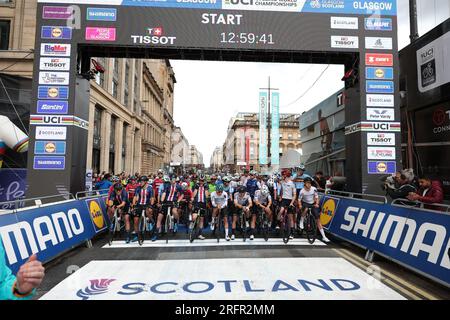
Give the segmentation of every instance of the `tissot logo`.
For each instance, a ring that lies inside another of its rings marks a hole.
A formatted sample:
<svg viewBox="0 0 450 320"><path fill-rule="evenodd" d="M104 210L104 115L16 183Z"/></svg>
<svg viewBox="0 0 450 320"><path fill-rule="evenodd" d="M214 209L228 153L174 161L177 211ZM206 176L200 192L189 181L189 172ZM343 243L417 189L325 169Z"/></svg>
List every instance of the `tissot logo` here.
<svg viewBox="0 0 450 320"><path fill-rule="evenodd" d="M377 146L395 146L395 134L393 133L368 133L367 139L367 143L368 145Z"/></svg>
<svg viewBox="0 0 450 320"><path fill-rule="evenodd" d="M146 34L148 34L143 36L141 35L133 35L131 36L133 43L134 44L157 45L174 45L176 40L176 37L172 36L165 36L164 34L164 30L162 26L157 26L159 27L150 27L146 29Z"/></svg>
<svg viewBox="0 0 450 320"><path fill-rule="evenodd" d="M355 48L355 49L359 47L359 39L358 37L340 36L332 36L331 39L331 47L334 48Z"/></svg>

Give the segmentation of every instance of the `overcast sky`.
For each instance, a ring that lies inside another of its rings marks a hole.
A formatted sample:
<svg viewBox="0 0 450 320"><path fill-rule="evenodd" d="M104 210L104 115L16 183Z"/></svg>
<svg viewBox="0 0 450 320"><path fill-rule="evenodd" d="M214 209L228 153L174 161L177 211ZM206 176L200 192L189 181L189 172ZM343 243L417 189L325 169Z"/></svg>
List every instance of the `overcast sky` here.
<svg viewBox="0 0 450 320"><path fill-rule="evenodd" d="M238 112L258 112L258 102L259 88L267 88L269 75L273 87L280 89L280 113L301 113L308 110L343 87L341 79L344 73L343 66L330 65L327 70L327 65L229 62L185 61L171 60L176 77L174 116L175 124L180 127L191 145L195 145L203 155L205 165L209 166L211 156L215 148L222 145L225 141L229 120ZM419 33L422 35L450 16L450 0L418 0ZM409 0L398 0L399 48L405 47L409 42ZM314 87L308 90L312 84L326 68L326 71ZM300 96L304 96L294 103Z"/></svg>

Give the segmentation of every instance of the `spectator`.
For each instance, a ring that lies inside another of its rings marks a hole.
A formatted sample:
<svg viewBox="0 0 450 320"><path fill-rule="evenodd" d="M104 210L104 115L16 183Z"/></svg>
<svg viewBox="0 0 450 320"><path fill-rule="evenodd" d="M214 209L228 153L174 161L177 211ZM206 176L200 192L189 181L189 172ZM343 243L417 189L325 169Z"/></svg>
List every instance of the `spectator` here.
<svg viewBox="0 0 450 320"><path fill-rule="evenodd" d="M31 299L35 293L35 289L40 285L44 277L45 270L41 263L37 259L36 255L31 256L26 263L21 266L16 276L13 275L6 263L3 245L0 240L0 300L8 300Z"/></svg>
<svg viewBox="0 0 450 320"><path fill-rule="evenodd" d="M326 187L326 184L327 180L324 176L322 171L318 171L315 173L314 180L318 187L318 191L324 191Z"/></svg>
<svg viewBox="0 0 450 320"><path fill-rule="evenodd" d="M442 184L439 180L432 180L428 177L422 175L419 179L419 189L415 193L411 192L407 198L412 201L418 201L427 204L442 204L444 196ZM427 209L432 209L436 210L438 208L428 205L423 206Z"/></svg>
<svg viewBox="0 0 450 320"><path fill-rule="evenodd" d="M95 185L95 190L103 190L101 194L107 194L108 192L108 191L113 184L110 180L111 179L111 175L108 173L106 174L105 174L102 180Z"/></svg>
<svg viewBox="0 0 450 320"><path fill-rule="evenodd" d="M409 177L402 173L400 173L400 174L395 180L395 185L391 185L387 180L385 183L385 189L387 193L393 200L396 199L406 199L410 193L413 193L417 191L416 187L410 183L409 178Z"/></svg>

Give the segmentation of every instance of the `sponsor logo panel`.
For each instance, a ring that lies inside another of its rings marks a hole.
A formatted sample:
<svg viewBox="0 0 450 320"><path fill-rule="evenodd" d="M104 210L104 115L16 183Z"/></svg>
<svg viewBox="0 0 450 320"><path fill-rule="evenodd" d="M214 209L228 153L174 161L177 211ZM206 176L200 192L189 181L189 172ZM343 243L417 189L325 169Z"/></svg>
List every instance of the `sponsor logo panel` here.
<svg viewBox="0 0 450 320"><path fill-rule="evenodd" d="M270 11L298 12L301 12L303 8L306 0L273 0L269 1L255 0L223 0L222 9L233 10L247 10ZM184 2L181 0L177 0L177 2ZM190 1L194 2L193 0Z"/></svg>
<svg viewBox="0 0 450 320"><path fill-rule="evenodd" d="M393 133L368 133L367 136L367 144L371 146L395 146L396 139L395 138L395 134Z"/></svg>
<svg viewBox="0 0 450 320"><path fill-rule="evenodd" d="M383 66L392 67L393 65L393 55L391 54L380 54L368 53L365 55L366 65L371 66Z"/></svg>
<svg viewBox="0 0 450 320"><path fill-rule="evenodd" d="M37 128L36 126L36 139L41 140L66 140L67 134L67 127L46 127L42 126L42 127L38 126Z"/></svg>
<svg viewBox="0 0 450 320"><path fill-rule="evenodd" d="M392 81L374 81L370 80L366 82L366 92L369 93L381 93L379 94L388 93L394 93L394 82Z"/></svg>
<svg viewBox="0 0 450 320"><path fill-rule="evenodd" d="M69 88L67 87L53 86L39 86L38 91L38 98L41 99L68 99L69 97Z"/></svg>
<svg viewBox="0 0 450 320"><path fill-rule="evenodd" d="M68 102L66 101L38 101L37 104L37 113L44 114L67 114L68 112Z"/></svg>
<svg viewBox="0 0 450 320"><path fill-rule="evenodd" d="M116 41L116 28L112 28L92 27L87 27L86 30L85 36L86 40L91 41Z"/></svg>
<svg viewBox="0 0 450 320"><path fill-rule="evenodd" d="M401 131L401 127L400 122L362 122L347 126L345 128L345 135L348 135L359 131L382 132L399 132Z"/></svg>
<svg viewBox="0 0 450 320"><path fill-rule="evenodd" d="M41 38L44 39L50 39L57 40L55 39L62 40L71 40L72 38L72 28L70 27L56 26L43 26L41 32Z"/></svg>
<svg viewBox="0 0 450 320"><path fill-rule="evenodd" d="M101 206L98 200L99 199L93 199L89 200L86 200L86 202L90 215L93 225L94 229L97 233L105 229L107 226Z"/></svg>
<svg viewBox="0 0 450 320"><path fill-rule="evenodd" d="M354 36L331 36L331 47L334 48L344 48L355 49L359 48L359 38Z"/></svg>
<svg viewBox="0 0 450 320"><path fill-rule="evenodd" d="M65 157L63 156L53 156L55 157L47 156L35 156L34 158L33 169L38 170L64 170L65 168Z"/></svg>
<svg viewBox="0 0 450 320"><path fill-rule="evenodd" d="M394 107L394 95L373 94L368 94L366 97L366 103L368 107Z"/></svg>
<svg viewBox="0 0 450 320"><path fill-rule="evenodd" d="M36 141L35 144L35 154L40 155L65 155L66 151L66 142L60 141Z"/></svg>
<svg viewBox="0 0 450 320"><path fill-rule="evenodd" d="M47 71L69 71L70 69L70 59L68 58L44 58L44 57L40 59L40 70Z"/></svg>
<svg viewBox="0 0 450 320"><path fill-rule="evenodd" d="M58 44L48 43L44 43L42 44L41 45L41 56L54 56L69 57L71 53L71 44Z"/></svg>
<svg viewBox="0 0 450 320"><path fill-rule="evenodd" d="M392 31L393 26L392 19L388 18L365 18L365 30L372 31Z"/></svg>
<svg viewBox="0 0 450 320"><path fill-rule="evenodd" d="M395 116L394 109L391 108L389 109L369 108L367 110L367 120L372 121L393 121L395 120Z"/></svg>
<svg viewBox="0 0 450 320"><path fill-rule="evenodd" d="M356 17L331 17L331 28L334 29L346 29L357 30L359 27L358 22L358 18Z"/></svg>
<svg viewBox="0 0 450 320"><path fill-rule="evenodd" d="M113 8L87 8L87 20L90 21L109 21L113 22L117 21L117 9Z"/></svg>
<svg viewBox="0 0 450 320"><path fill-rule="evenodd" d="M44 6L43 9L43 19L63 20L67 20L72 18L73 14L73 10L68 7L54 6Z"/></svg>
<svg viewBox="0 0 450 320"><path fill-rule="evenodd" d="M393 43L392 38L378 37L366 37L365 40L365 47L366 49L385 50L392 50L393 46Z"/></svg>
<svg viewBox="0 0 450 320"><path fill-rule="evenodd" d="M396 166L396 162L394 161L369 161L368 164L368 174L393 174L397 172Z"/></svg>
<svg viewBox="0 0 450 320"><path fill-rule="evenodd" d="M164 29L161 25L156 27L148 27L146 30L146 35L132 35L131 38L134 44L157 45L174 45L177 38L174 36L165 36Z"/></svg>
<svg viewBox="0 0 450 320"><path fill-rule="evenodd" d="M394 76L394 73L393 68L387 67L367 67L366 70L366 79L388 80L393 80Z"/></svg>
<svg viewBox="0 0 450 320"><path fill-rule="evenodd" d="M330 197L326 197L326 198L323 203L320 216L320 221L323 227L328 230L330 225L337 210L338 205L339 203L339 199Z"/></svg>
<svg viewBox="0 0 450 320"><path fill-rule="evenodd" d="M68 115L70 116L50 115L31 115L30 118L30 124L33 125L49 124L52 125L61 125L65 126L68 125L72 125L74 121L73 118L75 117Z"/></svg>
<svg viewBox="0 0 450 320"><path fill-rule="evenodd" d="M70 77L68 72L40 72L39 75L39 84L48 85L68 85L69 83L69 77Z"/></svg>
<svg viewBox="0 0 450 320"><path fill-rule="evenodd" d="M368 154L368 159L371 160L395 160L396 158L395 148L393 147L369 147L367 148Z"/></svg>

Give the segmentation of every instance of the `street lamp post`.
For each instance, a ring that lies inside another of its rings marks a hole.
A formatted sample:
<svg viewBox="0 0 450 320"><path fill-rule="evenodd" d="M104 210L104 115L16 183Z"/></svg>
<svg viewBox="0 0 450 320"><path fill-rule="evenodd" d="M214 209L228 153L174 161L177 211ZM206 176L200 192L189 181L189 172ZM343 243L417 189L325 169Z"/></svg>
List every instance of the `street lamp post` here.
<svg viewBox="0 0 450 320"><path fill-rule="evenodd" d="M271 166L271 121L272 123L271 114L271 91L277 91L280 89L276 88L271 88L271 79L269 75L268 80L268 87L266 88L260 88L260 90L268 90L268 119L267 123L268 129L268 139L267 143L268 147L268 168L272 167Z"/></svg>

